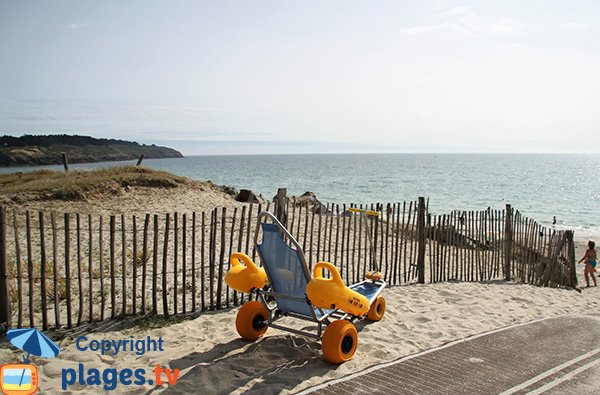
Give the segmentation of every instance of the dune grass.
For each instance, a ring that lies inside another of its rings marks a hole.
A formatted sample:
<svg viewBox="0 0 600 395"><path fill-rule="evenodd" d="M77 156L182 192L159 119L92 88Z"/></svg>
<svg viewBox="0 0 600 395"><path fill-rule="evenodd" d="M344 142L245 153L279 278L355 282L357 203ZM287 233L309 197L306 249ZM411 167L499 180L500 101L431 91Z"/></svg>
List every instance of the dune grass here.
<svg viewBox="0 0 600 395"><path fill-rule="evenodd" d="M0 194L4 195L21 196L22 198L37 199L83 200L89 195L119 193L123 187L138 187L172 188L192 182L187 178L160 171L133 166L111 168L92 170L81 170L66 172L45 170L23 173L0 174Z"/></svg>

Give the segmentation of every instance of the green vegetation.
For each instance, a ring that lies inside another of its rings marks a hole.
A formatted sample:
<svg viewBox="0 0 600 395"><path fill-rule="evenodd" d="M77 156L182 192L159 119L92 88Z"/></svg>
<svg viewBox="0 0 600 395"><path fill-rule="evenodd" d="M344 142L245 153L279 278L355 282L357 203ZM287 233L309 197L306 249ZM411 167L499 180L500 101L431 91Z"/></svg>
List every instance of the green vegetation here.
<svg viewBox="0 0 600 395"><path fill-rule="evenodd" d="M14 173L0 175L0 188L2 195L11 196L17 199L29 200L42 199L81 200L92 195L111 193L118 194L121 188L140 186L145 187L172 188L193 182L187 178L160 171L134 166L92 170L84 170L65 172L43 170L24 173Z"/></svg>
<svg viewBox="0 0 600 395"><path fill-rule="evenodd" d="M62 152L67 153L69 163L87 163L103 161L133 160L144 154L145 158L173 158L184 157L181 153L173 149L154 145L146 145L127 141L111 139L97 139L89 136L67 135L25 135L21 137L0 136L0 166L39 165L58 164L62 163Z"/></svg>

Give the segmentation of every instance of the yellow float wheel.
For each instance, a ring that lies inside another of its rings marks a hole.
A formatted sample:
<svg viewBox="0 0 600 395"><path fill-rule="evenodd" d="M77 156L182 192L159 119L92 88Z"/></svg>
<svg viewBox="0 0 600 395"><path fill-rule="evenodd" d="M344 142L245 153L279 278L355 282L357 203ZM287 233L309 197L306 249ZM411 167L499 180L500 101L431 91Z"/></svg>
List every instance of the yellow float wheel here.
<svg viewBox="0 0 600 395"><path fill-rule="evenodd" d="M356 350L358 343L358 336L355 326L350 322L346 320L338 320L328 325L322 339L322 348L325 359L329 362L335 364L339 364L351 360Z"/></svg>
<svg viewBox="0 0 600 395"><path fill-rule="evenodd" d="M383 296L379 296L372 304L368 313L367 318L370 321L380 321L383 317L385 313L386 307L386 301Z"/></svg>
<svg viewBox="0 0 600 395"><path fill-rule="evenodd" d="M257 301L249 301L242 306L236 316L236 327L237 331L241 337L247 340L256 340L264 335L268 327L269 313L261 302Z"/></svg>

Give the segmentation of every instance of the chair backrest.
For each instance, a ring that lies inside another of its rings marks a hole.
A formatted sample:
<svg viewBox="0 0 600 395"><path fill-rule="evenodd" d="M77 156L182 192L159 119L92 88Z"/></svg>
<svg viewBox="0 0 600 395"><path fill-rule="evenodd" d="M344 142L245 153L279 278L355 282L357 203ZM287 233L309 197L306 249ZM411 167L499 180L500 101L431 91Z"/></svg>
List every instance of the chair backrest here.
<svg viewBox="0 0 600 395"><path fill-rule="evenodd" d="M282 237L282 233L297 243L279 222L269 223L262 222L258 217L262 231L262 244L256 244L266 272L274 292L280 294L305 299L307 285L310 280L310 274L300 248L291 248ZM313 309L304 301L293 300L283 297L276 297L278 308L284 313L291 312L311 317L313 316ZM273 218L272 214L267 216ZM258 231L256 236L258 242Z"/></svg>

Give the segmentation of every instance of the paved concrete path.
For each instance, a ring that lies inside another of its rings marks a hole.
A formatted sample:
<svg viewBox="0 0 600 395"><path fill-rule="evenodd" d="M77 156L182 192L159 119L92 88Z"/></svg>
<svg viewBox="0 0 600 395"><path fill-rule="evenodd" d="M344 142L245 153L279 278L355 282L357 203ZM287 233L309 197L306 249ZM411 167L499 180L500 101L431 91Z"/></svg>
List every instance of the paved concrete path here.
<svg viewBox="0 0 600 395"><path fill-rule="evenodd" d="M600 393L600 378L593 373L600 371L600 317L590 316L576 316L547 319L490 332L402 358L396 361L373 367L362 372L315 387L303 392L318 394L375 393L398 394L536 394L543 393L558 394L571 393L575 394Z"/></svg>

